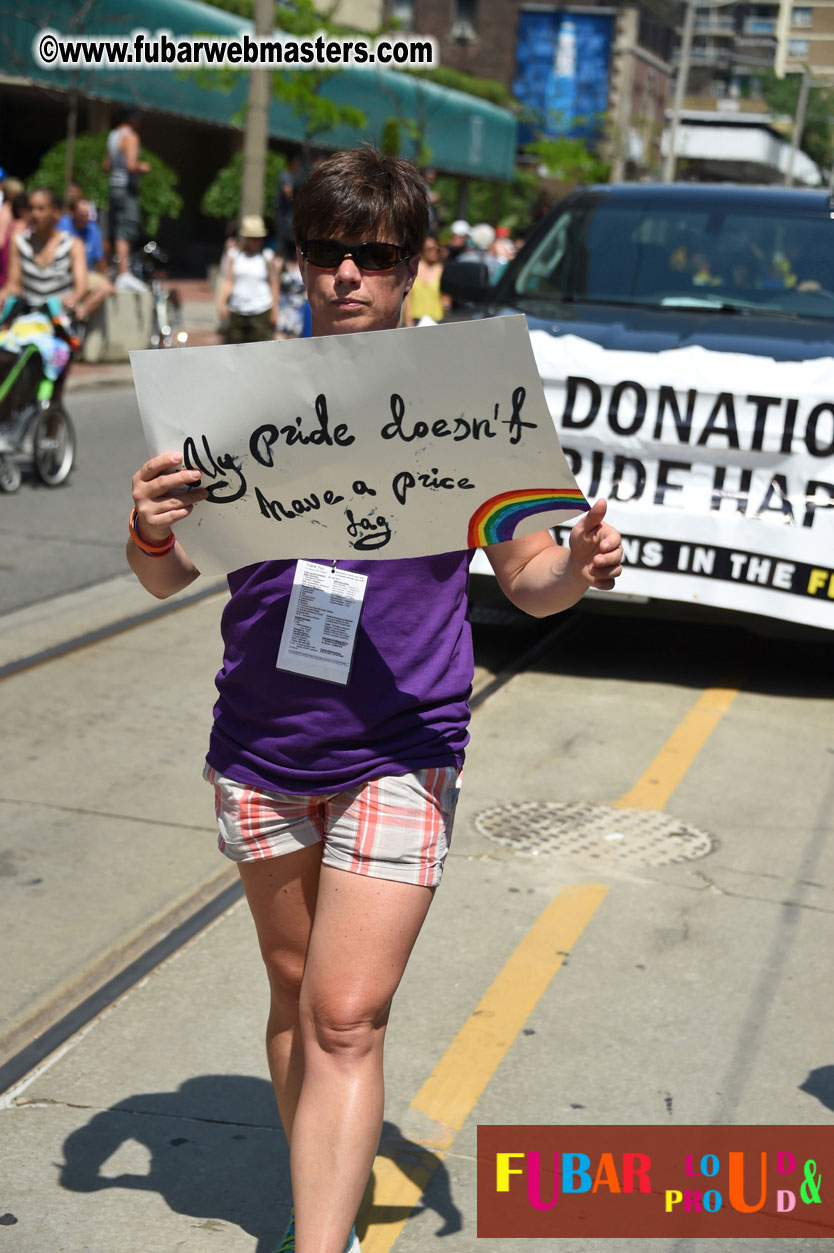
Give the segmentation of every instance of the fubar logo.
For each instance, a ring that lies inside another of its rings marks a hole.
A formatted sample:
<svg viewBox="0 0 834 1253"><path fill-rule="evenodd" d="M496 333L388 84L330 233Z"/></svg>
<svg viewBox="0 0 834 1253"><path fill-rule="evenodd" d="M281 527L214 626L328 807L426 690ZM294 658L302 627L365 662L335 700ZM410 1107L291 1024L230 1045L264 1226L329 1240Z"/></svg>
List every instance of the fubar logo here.
<svg viewBox="0 0 834 1253"><path fill-rule="evenodd" d="M498 1238L619 1237L834 1238L834 1131L831 1127L715 1126L561 1126L478 1126L478 1236Z"/></svg>

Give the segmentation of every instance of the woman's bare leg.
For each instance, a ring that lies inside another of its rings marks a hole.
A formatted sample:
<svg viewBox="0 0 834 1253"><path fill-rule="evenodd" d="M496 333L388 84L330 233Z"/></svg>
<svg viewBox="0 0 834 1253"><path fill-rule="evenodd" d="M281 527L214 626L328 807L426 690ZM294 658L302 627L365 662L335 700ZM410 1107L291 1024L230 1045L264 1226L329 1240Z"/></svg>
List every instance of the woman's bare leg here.
<svg viewBox="0 0 834 1253"><path fill-rule="evenodd" d="M291 1167L296 1218L296 1253L342 1253L360 1203L376 1152L382 1123L384 1091L382 1059L384 1036L392 999L432 899L434 889L373 878L324 866L321 871L316 908L301 991L300 1027L303 1044L303 1081L292 1130Z"/></svg>
<svg viewBox="0 0 834 1253"><path fill-rule="evenodd" d="M316 904L322 853L321 842L292 853L266 860L240 863L239 870L256 929L270 985L270 1006L266 1032L267 1057L279 1112L288 1144L292 1143L293 1123L303 1078L303 1058L299 1027L299 998Z"/></svg>

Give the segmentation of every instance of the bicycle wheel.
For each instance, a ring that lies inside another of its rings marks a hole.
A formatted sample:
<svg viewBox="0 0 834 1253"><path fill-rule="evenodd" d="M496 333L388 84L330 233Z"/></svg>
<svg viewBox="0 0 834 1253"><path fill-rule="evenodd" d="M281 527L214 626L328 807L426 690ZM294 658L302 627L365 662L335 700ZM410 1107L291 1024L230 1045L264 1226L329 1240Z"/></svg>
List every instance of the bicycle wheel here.
<svg viewBox="0 0 834 1253"><path fill-rule="evenodd" d="M15 493L19 488L22 481L22 474L18 464L9 457L0 453L0 490L7 493Z"/></svg>
<svg viewBox="0 0 834 1253"><path fill-rule="evenodd" d="M69 416L60 404L53 403L39 415L33 433L33 455L36 471L43 482L49 486L57 486L66 480L72 469L75 460L76 442L74 428Z"/></svg>

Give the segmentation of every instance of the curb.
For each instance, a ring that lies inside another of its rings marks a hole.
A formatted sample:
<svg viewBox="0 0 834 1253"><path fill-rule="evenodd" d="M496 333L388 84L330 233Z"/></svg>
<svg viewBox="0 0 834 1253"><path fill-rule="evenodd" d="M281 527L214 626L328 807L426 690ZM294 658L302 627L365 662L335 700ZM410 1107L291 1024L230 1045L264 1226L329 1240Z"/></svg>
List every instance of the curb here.
<svg viewBox="0 0 834 1253"><path fill-rule="evenodd" d="M133 387L133 376L128 363L121 372L116 374L81 376L81 377L70 375L66 385L67 394L100 389L109 387L126 386Z"/></svg>

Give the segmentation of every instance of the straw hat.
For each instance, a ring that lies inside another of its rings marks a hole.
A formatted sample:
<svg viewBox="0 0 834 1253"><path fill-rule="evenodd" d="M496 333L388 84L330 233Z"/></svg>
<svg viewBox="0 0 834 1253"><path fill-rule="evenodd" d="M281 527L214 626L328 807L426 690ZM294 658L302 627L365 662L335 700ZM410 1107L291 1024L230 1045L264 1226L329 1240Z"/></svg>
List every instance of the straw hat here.
<svg viewBox="0 0 834 1253"><path fill-rule="evenodd" d="M258 238L262 238L266 236L267 232L264 222L261 216L257 215L244 215L241 221L240 229L239 233L241 237Z"/></svg>

